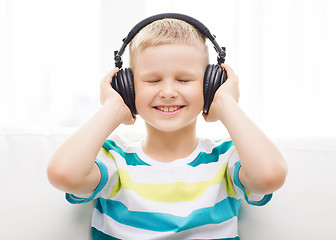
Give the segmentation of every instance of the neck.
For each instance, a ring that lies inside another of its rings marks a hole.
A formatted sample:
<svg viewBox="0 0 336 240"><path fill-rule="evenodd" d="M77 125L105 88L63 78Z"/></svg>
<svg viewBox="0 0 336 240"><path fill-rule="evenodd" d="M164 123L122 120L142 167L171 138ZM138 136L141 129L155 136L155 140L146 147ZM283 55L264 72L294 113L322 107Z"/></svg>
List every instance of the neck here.
<svg viewBox="0 0 336 240"><path fill-rule="evenodd" d="M158 130L147 124L146 123L147 132L147 136L143 144L143 151L150 157L158 161L165 162L169 162L173 161L177 159L186 157L192 153L195 149L198 143L198 139L196 135L196 119L195 122L180 130L172 132L163 132Z"/></svg>

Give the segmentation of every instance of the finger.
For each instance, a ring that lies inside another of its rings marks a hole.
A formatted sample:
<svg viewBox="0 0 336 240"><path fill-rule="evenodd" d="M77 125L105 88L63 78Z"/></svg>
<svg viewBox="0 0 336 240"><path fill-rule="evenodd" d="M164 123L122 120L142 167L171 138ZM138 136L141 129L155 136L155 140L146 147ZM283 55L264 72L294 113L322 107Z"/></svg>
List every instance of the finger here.
<svg viewBox="0 0 336 240"><path fill-rule="evenodd" d="M119 71L119 68L117 67L113 69L107 74L107 76L112 77Z"/></svg>
<svg viewBox="0 0 336 240"><path fill-rule="evenodd" d="M229 65L225 64L221 64L221 67L225 68L225 69L227 73L227 77L230 78L234 79L237 85L239 86L239 77L235 74L233 70Z"/></svg>
<svg viewBox="0 0 336 240"><path fill-rule="evenodd" d="M103 80L104 84L111 83L112 81L113 76L119 71L119 68L117 67L115 68L108 73Z"/></svg>
<svg viewBox="0 0 336 240"><path fill-rule="evenodd" d="M233 70L229 65L225 64L221 64L221 67L225 69L227 73L228 78L229 77L234 75L234 71Z"/></svg>

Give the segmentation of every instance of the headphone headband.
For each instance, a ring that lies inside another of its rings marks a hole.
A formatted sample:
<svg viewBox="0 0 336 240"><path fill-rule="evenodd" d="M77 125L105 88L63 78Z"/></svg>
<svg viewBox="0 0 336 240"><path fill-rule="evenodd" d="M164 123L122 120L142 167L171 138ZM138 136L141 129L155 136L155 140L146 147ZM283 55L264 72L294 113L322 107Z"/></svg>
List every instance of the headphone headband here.
<svg viewBox="0 0 336 240"><path fill-rule="evenodd" d="M164 13L149 17L143 20L134 26L128 34L122 41L124 41L119 51L115 51L115 66L121 68L122 66L122 61L121 57L124 52L126 47L138 32L143 28L149 24L155 21L166 18L172 18L182 20L194 26L199 32L207 37L213 44L216 51L218 55L217 59L219 64L224 63L226 54L225 52L225 48L219 46L215 39L215 35L211 34L207 27L198 20L186 15L175 13Z"/></svg>

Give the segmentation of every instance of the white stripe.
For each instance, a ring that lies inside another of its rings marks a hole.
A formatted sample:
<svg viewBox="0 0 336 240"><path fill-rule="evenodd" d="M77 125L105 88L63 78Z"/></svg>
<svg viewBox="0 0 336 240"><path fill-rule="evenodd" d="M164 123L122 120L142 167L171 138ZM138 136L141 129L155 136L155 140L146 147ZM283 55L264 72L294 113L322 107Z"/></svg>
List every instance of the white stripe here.
<svg viewBox="0 0 336 240"><path fill-rule="evenodd" d="M132 190L123 189L112 199L121 202L131 211L149 212L166 213L171 214L177 216L185 217L194 211L198 209L215 206L215 204L228 197L224 184L219 185L215 185L208 188L204 193L200 199L194 201L186 202L156 202L145 199L140 196Z"/></svg>
<svg viewBox="0 0 336 240"><path fill-rule="evenodd" d="M264 194L260 194L251 192L248 197L248 200L254 202L258 202L262 200L265 196Z"/></svg>
<svg viewBox="0 0 336 240"><path fill-rule="evenodd" d="M108 171L108 181L105 186L98 194L96 197L96 198L100 197L107 198L110 196L112 189L115 185L117 182L119 178L116 164L114 160L109 158L103 153L100 151L98 154L97 159L98 159L103 162L106 167Z"/></svg>
<svg viewBox="0 0 336 240"><path fill-rule="evenodd" d="M99 151L98 156L97 154L97 159L101 160L104 163L108 170L109 176L113 175L116 171L117 169L116 162L112 159L106 156L103 152Z"/></svg>
<svg viewBox="0 0 336 240"><path fill-rule="evenodd" d="M136 228L127 225L121 224L112 219L105 214L101 214L98 210L94 209L93 216L93 222L92 226L108 235L121 239L136 240L140 239L147 240L155 239L156 240L162 239L169 240L176 240L199 239L229 238L235 237L238 235L237 222L237 216L225 222L218 224L211 224L195 228L181 232L177 233L171 232L158 232Z"/></svg>

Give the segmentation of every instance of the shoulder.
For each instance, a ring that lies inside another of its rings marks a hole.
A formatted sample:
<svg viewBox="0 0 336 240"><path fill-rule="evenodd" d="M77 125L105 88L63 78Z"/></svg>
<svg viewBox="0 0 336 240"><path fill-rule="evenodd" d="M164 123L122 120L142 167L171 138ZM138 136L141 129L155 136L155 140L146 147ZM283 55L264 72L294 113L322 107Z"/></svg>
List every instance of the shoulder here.
<svg viewBox="0 0 336 240"><path fill-rule="evenodd" d="M229 151L231 151L231 152L235 150L235 147L231 139L229 138L217 140L204 138L201 138L200 141L200 151L207 153L212 153L220 155L225 153Z"/></svg>
<svg viewBox="0 0 336 240"><path fill-rule="evenodd" d="M116 164L124 167L128 166L149 165L143 160L139 157L139 153L141 153L141 139L135 140L131 140L127 138L117 135L110 135L105 141L99 153L103 153L111 158L116 161Z"/></svg>
<svg viewBox="0 0 336 240"><path fill-rule="evenodd" d="M137 150L141 143L140 142L142 141L138 140L131 140L122 136L118 135L110 135L105 141L102 147L109 151L113 150L117 152L134 152Z"/></svg>
<svg viewBox="0 0 336 240"><path fill-rule="evenodd" d="M231 139L215 140L203 138L200 138L198 147L197 151L198 155L197 156L189 165L193 166L193 167L202 165L203 164L207 164L205 165L212 164L222 164L229 161L233 154L232 154L235 150L235 148Z"/></svg>

